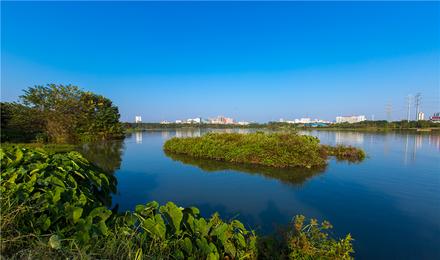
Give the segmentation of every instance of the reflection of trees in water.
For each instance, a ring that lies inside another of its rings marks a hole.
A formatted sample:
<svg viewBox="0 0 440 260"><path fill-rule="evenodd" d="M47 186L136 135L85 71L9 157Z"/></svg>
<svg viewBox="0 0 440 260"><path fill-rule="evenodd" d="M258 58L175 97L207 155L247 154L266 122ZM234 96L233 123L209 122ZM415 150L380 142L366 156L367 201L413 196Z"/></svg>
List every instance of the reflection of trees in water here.
<svg viewBox="0 0 440 260"><path fill-rule="evenodd" d="M194 158L186 155L176 154L165 152L167 156L176 161L196 166L205 171L210 172L229 170L233 170L253 174L260 175L269 178L276 179L284 183L294 185L300 185L310 178L323 173L325 168L316 169L296 168L278 168L249 164L242 164L219 161L213 160Z"/></svg>
<svg viewBox="0 0 440 260"><path fill-rule="evenodd" d="M109 173L113 173L120 168L122 159L123 149L123 140L116 140L112 141L108 141L84 144L78 147L78 151L86 158L91 162L105 171Z"/></svg>

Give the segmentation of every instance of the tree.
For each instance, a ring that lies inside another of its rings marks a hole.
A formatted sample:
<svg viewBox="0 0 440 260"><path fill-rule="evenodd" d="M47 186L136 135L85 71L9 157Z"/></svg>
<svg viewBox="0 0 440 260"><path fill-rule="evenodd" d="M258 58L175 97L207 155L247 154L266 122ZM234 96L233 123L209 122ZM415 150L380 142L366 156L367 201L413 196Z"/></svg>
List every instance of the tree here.
<svg viewBox="0 0 440 260"><path fill-rule="evenodd" d="M44 126L42 122L40 114L34 110L28 107L21 104L5 102L1 104L1 142L11 141L15 141L24 142L34 140L40 134L44 133Z"/></svg>
<svg viewBox="0 0 440 260"><path fill-rule="evenodd" d="M80 114L81 118L78 127L78 129L83 140L98 139L105 139L122 136L123 131L122 126L119 120L120 115L117 107L112 104L112 101L100 95L89 92L84 92L80 98L81 110Z"/></svg>
<svg viewBox="0 0 440 260"><path fill-rule="evenodd" d="M36 86L28 88L20 98L23 105L38 115L44 130L50 141L58 143L70 143L80 141L89 141L106 139L119 137L123 137L123 131L119 119L120 115L117 107L112 104L111 100L99 95L89 92L85 92L76 86L70 85L63 85L49 84L45 86Z"/></svg>

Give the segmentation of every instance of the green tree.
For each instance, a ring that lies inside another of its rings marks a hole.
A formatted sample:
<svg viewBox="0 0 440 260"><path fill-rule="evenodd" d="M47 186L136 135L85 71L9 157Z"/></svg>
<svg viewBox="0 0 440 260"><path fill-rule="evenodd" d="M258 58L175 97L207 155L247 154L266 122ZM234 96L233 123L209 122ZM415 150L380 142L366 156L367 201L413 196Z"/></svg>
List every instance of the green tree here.
<svg viewBox="0 0 440 260"><path fill-rule="evenodd" d="M89 92L85 92L76 86L70 85L63 85L49 84L44 86L40 85L28 88L20 98L23 107L33 112L32 118L36 118L44 132L50 141L57 143L70 143L80 141L87 141L100 140L121 137L123 136L123 130L119 120L120 115L117 107L113 105L112 101L102 96ZM14 113L12 117L17 117Z"/></svg>
<svg viewBox="0 0 440 260"><path fill-rule="evenodd" d="M123 132L122 126L119 120L120 115L117 107L113 105L111 100L100 95L89 92L85 92L81 94L80 103L80 118L77 130L83 140L88 141L88 140L107 139L121 136Z"/></svg>
<svg viewBox="0 0 440 260"><path fill-rule="evenodd" d="M35 110L21 104L5 102L0 104L1 108L1 141L3 142L16 141L25 142L34 140L38 137L43 135L44 130L44 126L42 122L40 114Z"/></svg>
<svg viewBox="0 0 440 260"><path fill-rule="evenodd" d="M42 117L46 132L50 140L57 143L75 142L76 138L76 131L75 130L77 126L80 108L80 100L82 92L77 86L67 85L60 85L50 84L45 86L37 86L31 87L24 91L25 94L20 97L23 104L37 111Z"/></svg>

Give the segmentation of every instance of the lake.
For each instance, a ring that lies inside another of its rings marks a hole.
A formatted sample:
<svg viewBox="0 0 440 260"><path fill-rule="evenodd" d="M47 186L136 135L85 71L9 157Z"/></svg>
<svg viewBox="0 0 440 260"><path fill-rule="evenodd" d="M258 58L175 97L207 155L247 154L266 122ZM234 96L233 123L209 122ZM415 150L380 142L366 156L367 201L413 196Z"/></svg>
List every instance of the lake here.
<svg viewBox="0 0 440 260"><path fill-rule="evenodd" d="M248 132L253 130L232 130L184 129L180 130L148 131L138 132L128 135L123 142L112 142L84 146L83 151L88 158L115 174L118 180L117 194L113 195L113 204L118 206L120 211L135 209L135 205L155 200L162 204L171 201L183 207L194 206L200 208L204 216L208 217L216 211L225 219L238 218L248 227L262 234L268 234L286 225L297 214L329 221L334 225L334 236L340 236L350 232L354 238L355 258L360 259L440 259L440 135L431 133L370 133L343 131L305 131L300 133L316 136L325 144L343 144L362 147L369 157L361 163L352 164L331 159L327 168L323 170L287 170L222 163L179 156L167 156L162 149L163 142L174 136L180 137L199 136L209 131L231 131Z"/></svg>

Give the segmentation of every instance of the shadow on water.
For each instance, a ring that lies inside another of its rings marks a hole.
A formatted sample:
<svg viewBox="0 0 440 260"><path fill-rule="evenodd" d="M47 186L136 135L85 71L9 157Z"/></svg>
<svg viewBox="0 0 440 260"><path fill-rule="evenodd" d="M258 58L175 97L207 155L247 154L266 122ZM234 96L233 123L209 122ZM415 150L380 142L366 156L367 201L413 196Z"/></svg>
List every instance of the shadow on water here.
<svg viewBox="0 0 440 260"><path fill-rule="evenodd" d="M86 143L81 145L77 148L80 153L87 159L94 164L108 173L112 174L119 169L121 165L124 146L123 140L114 140L112 141L107 141L91 143Z"/></svg>
<svg viewBox="0 0 440 260"><path fill-rule="evenodd" d="M228 170L232 170L246 173L254 175L259 175L267 178L279 180L283 183L291 185L302 185L309 179L320 174L324 173L326 167L310 169L304 168L277 168L265 166L248 164L243 164L226 162L214 160L195 158L185 155L179 154L175 154L164 151L167 156L173 160L186 164L196 166L206 172L214 172Z"/></svg>

